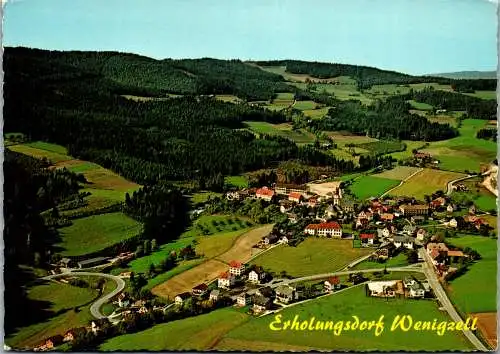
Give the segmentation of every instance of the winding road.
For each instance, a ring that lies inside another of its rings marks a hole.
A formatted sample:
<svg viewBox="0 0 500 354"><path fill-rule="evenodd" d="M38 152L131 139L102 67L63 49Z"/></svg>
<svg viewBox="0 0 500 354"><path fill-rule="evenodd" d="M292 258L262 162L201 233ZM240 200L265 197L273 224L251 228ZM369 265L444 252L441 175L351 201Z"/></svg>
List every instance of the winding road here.
<svg viewBox="0 0 500 354"><path fill-rule="evenodd" d="M469 179L476 176L472 175L468 175L464 177L462 177L458 179L453 180L447 183L447 189L446 193L449 197L452 194L453 190L453 184L464 180Z"/></svg>
<svg viewBox="0 0 500 354"><path fill-rule="evenodd" d="M108 318L100 312L100 308L107 302L112 298L124 290L125 286L125 281L121 278L117 276L112 275L103 273L87 272L81 271L83 272L68 272L46 276L40 279L47 280L51 280L60 277L73 275L77 276L81 275L88 276L93 276L110 279L116 282L117 286L113 291L101 297L91 305L90 309L91 315L97 319Z"/></svg>

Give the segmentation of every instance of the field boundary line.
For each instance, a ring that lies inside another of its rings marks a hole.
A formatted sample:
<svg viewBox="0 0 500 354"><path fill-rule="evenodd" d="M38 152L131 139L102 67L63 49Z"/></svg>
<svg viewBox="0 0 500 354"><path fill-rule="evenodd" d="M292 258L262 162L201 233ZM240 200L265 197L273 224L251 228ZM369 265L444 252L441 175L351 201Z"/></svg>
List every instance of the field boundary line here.
<svg viewBox="0 0 500 354"><path fill-rule="evenodd" d="M402 180L399 185L394 187L387 191L383 193L380 197L382 197L386 195L395 189L399 188L401 186L408 180L413 177L417 174L425 170L423 169L425 168L420 168L419 170L413 173L409 176Z"/></svg>

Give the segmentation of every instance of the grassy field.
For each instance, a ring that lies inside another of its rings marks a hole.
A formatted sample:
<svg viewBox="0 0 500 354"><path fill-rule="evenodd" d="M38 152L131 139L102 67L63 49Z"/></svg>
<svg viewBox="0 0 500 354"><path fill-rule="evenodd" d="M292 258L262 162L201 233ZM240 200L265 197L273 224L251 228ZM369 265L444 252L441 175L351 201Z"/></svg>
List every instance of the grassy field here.
<svg viewBox="0 0 500 354"><path fill-rule="evenodd" d="M496 142L476 138L476 132L487 124L487 120L471 119L466 119L462 121L462 125L459 129L460 135L452 139L436 142L432 142L429 147L422 150L429 153L440 160L439 168L446 170L463 172L464 170L475 171L479 171L481 163L488 163L492 161L496 158Z"/></svg>
<svg viewBox="0 0 500 354"><path fill-rule="evenodd" d="M144 289L151 290L157 286L180 274L189 270L199 265L205 261L199 258L198 259L194 259L186 261L182 261L174 268L166 272L160 274L151 279L148 279L148 283L142 288Z"/></svg>
<svg viewBox="0 0 500 354"><path fill-rule="evenodd" d="M296 247L280 246L273 249L254 259L252 263L263 267L279 274L282 271L286 271L290 275L297 277L336 271L346 265L350 262L370 252L369 250L352 248L352 241L348 240L326 239L310 237Z"/></svg>
<svg viewBox="0 0 500 354"><path fill-rule="evenodd" d="M406 144L406 149L405 151L395 152L388 154L391 156L395 159L397 160L409 158L413 156L412 151L414 149L420 150L421 149L425 146L425 142L419 141L413 141L403 140L405 141L401 141Z"/></svg>
<svg viewBox="0 0 500 354"><path fill-rule="evenodd" d="M497 308L496 302L497 286L497 240L490 238L474 235L464 235L457 238L451 238L447 240L451 244L461 247L470 247L475 250L481 255L482 259L473 264L465 274L452 281L449 288L449 292L452 302L464 313L487 312L494 312Z"/></svg>
<svg viewBox="0 0 500 354"><path fill-rule="evenodd" d="M218 342L223 335L233 328L238 326L245 322L249 316L243 313L236 311L231 308L226 308L203 315L157 325L150 329L136 333L124 335L112 338L100 346L99 350L104 351L181 351L185 350L198 351L209 350Z"/></svg>
<svg viewBox="0 0 500 354"><path fill-rule="evenodd" d="M422 171L416 174L401 185L390 192L390 195L397 196L412 196L419 200L424 200L424 195L429 195L439 190L446 191L447 183L452 180L466 176L460 173L429 169L423 169Z"/></svg>
<svg viewBox="0 0 500 354"><path fill-rule="evenodd" d="M403 150L406 148L403 142L395 141L384 141L380 140L380 141L371 142L359 144L356 146L374 154L386 154Z"/></svg>
<svg viewBox="0 0 500 354"><path fill-rule="evenodd" d="M324 107L322 108L306 110L303 110L304 115L312 119L321 119L327 115L330 108L331 107Z"/></svg>
<svg viewBox="0 0 500 354"><path fill-rule="evenodd" d="M366 199L370 197L377 197L381 195L392 188L396 187L401 181L394 179L383 178L374 176L363 176L356 179L350 187L351 192L359 199Z"/></svg>
<svg viewBox="0 0 500 354"><path fill-rule="evenodd" d="M64 334L65 331L75 327L87 325L92 318L89 308L91 302L98 295L97 291L87 288L80 288L69 285L50 282L40 285L36 285L28 290L28 298L37 301L41 301L47 303L47 310L51 312L48 317L41 319L30 325L19 329L17 332L10 336L6 337L6 344L17 349L22 349L26 347L32 347L40 343L45 339L56 334ZM73 311L73 308L82 306L79 311Z"/></svg>
<svg viewBox="0 0 500 354"><path fill-rule="evenodd" d="M326 131L325 134L332 138L336 144L340 147L344 147L347 143L352 143L357 145L379 141L377 139L361 135L354 135L348 132L336 132Z"/></svg>
<svg viewBox="0 0 500 354"><path fill-rule="evenodd" d="M217 95L214 97L218 100L225 102L237 103L241 102L241 99L236 96L232 95Z"/></svg>
<svg viewBox="0 0 500 354"><path fill-rule="evenodd" d="M37 158L46 158L53 163L71 160L74 159L66 154L66 149L60 146L43 142L35 142L29 143L9 146L10 150Z"/></svg>
<svg viewBox="0 0 500 354"><path fill-rule="evenodd" d="M465 200L469 200L473 202L479 209L484 211L488 211L492 209L496 209L496 196L494 195L482 186L477 186L477 183L482 181L482 178L474 178L461 182L468 187L469 191L467 192L454 192L453 195L459 198L463 198Z"/></svg>
<svg viewBox="0 0 500 354"><path fill-rule="evenodd" d="M222 215L203 215L195 220L190 228L181 235L181 238L187 237L189 238L197 236L217 234L217 233L235 231L248 228L254 224L247 218L238 217Z"/></svg>
<svg viewBox="0 0 500 354"><path fill-rule="evenodd" d="M425 103L419 102L413 100L409 100L408 103L414 108L418 110L426 111L434 109L433 108L433 106Z"/></svg>
<svg viewBox="0 0 500 354"><path fill-rule="evenodd" d="M247 121L243 123L245 123L249 128L252 131L259 134L264 134L277 135L288 138L294 141L298 144L302 144L311 143L315 141L315 135L302 129L294 131L292 128L291 124L286 123L280 124L273 124L266 122L259 122Z"/></svg>
<svg viewBox="0 0 500 354"><path fill-rule="evenodd" d="M192 203L197 204L202 204L206 202L211 198L217 197L221 197L222 195L222 193L210 192L206 191L208 192L200 192L194 193L191 197L191 199Z"/></svg>
<svg viewBox="0 0 500 354"><path fill-rule="evenodd" d="M212 258L217 256L229 250L236 241L236 239L244 233L248 231L247 227L237 231L227 232L217 234L208 236L201 236L198 240L199 244L196 247L196 252L206 258Z"/></svg>
<svg viewBox="0 0 500 354"><path fill-rule="evenodd" d="M390 179L397 180L403 180L407 178L416 172L420 170L421 169L416 167L402 166L396 166L395 168L376 174L375 174L371 176Z"/></svg>
<svg viewBox="0 0 500 354"><path fill-rule="evenodd" d="M398 315L410 314L415 320L431 320L435 318L439 321L449 320L444 313L439 311L434 301L427 301L403 299L387 299L370 298L365 295L364 287L360 286L346 291L302 304L281 311L282 321L291 320L297 315L301 321L313 318L320 321L342 321L353 320L352 316L356 315L362 320L378 320L383 314L385 324L383 333L378 337L374 335L373 331L345 331L337 337L331 331L272 331L269 327L271 322L276 320L272 315L259 318L252 318L240 326L229 332L224 338L240 340L242 345L247 342L257 341L309 347L338 351L354 350L359 351L377 350L382 351L412 351L467 350L472 348L461 333L451 332L446 332L444 336L438 336L435 332L427 331L414 331L404 332L400 330L390 331L393 319Z"/></svg>
<svg viewBox="0 0 500 354"><path fill-rule="evenodd" d="M239 188L247 188L248 186L248 178L244 176L240 176L239 175L235 176L229 176L225 177L225 183L228 185L233 186Z"/></svg>
<svg viewBox="0 0 500 354"><path fill-rule="evenodd" d="M61 242L55 245L62 248L61 255L66 256L73 256L82 255L98 251L121 241L137 235L141 231L142 225L120 212L96 215L78 219L72 221L72 225L58 229L61 238Z"/></svg>
<svg viewBox="0 0 500 354"><path fill-rule="evenodd" d="M292 106L296 109L301 110L312 110L316 108L318 104L316 102L312 101L296 101L294 105Z"/></svg>
<svg viewBox="0 0 500 354"><path fill-rule="evenodd" d="M351 269L376 269L386 267L388 268L393 267L398 267L407 266L408 262L406 256L402 253L401 253L396 256L389 259L384 263L381 263L374 261L367 260L360 263L353 268Z"/></svg>
<svg viewBox="0 0 500 354"><path fill-rule="evenodd" d="M472 93L465 93L465 95L466 95L483 99L491 100L495 100L497 98L497 94L496 91L489 91L485 90L481 91L479 90Z"/></svg>

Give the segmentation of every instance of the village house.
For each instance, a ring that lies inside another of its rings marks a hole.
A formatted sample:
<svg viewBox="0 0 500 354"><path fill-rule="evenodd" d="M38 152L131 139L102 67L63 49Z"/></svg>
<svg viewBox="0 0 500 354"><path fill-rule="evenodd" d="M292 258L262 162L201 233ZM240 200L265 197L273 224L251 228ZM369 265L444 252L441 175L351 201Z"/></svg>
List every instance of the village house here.
<svg viewBox="0 0 500 354"><path fill-rule="evenodd" d="M445 206L446 204L446 199L442 197L440 197L431 201L429 206L430 206L431 209L438 209Z"/></svg>
<svg viewBox="0 0 500 354"><path fill-rule="evenodd" d="M275 292L276 294L276 299L277 301L282 303L287 304L294 301L298 299L298 294L296 290L296 288L292 287L293 286L283 284L277 287Z"/></svg>
<svg viewBox="0 0 500 354"><path fill-rule="evenodd" d="M420 161L424 161L428 159L431 159L432 156L428 153L416 151L413 155L414 158Z"/></svg>
<svg viewBox="0 0 500 354"><path fill-rule="evenodd" d="M390 281L376 281L368 282L367 287L369 295L375 297L395 297L397 293L404 293L402 281L400 280L392 280Z"/></svg>
<svg viewBox="0 0 500 354"><path fill-rule="evenodd" d="M280 212L284 214L285 213L293 209L294 203L288 200L281 200L279 201L280 207Z"/></svg>
<svg viewBox="0 0 500 354"><path fill-rule="evenodd" d="M272 303L271 299L261 295L255 295L252 300L253 304L253 305L252 309L253 313L258 314L270 309L272 305Z"/></svg>
<svg viewBox="0 0 500 354"><path fill-rule="evenodd" d="M421 228L417 230L416 239L417 240L421 242L423 242L425 238L426 234L427 236L427 231L425 229Z"/></svg>
<svg viewBox="0 0 500 354"><path fill-rule="evenodd" d="M420 224L424 222L425 221L425 217L421 215L415 215L410 218L411 222L413 222L415 224Z"/></svg>
<svg viewBox="0 0 500 354"><path fill-rule="evenodd" d="M130 303L130 299L129 301L126 294L122 292L117 297L117 303L120 308L124 307L128 307Z"/></svg>
<svg viewBox="0 0 500 354"><path fill-rule="evenodd" d="M255 194L257 199L261 199L271 202L274 197L275 192L267 187L263 187L256 190L256 194Z"/></svg>
<svg viewBox="0 0 500 354"><path fill-rule="evenodd" d="M407 205L401 205L399 208L400 212L401 210L402 215L408 216L417 215L428 215L429 211L429 206L427 205L411 205L405 204Z"/></svg>
<svg viewBox="0 0 500 354"><path fill-rule="evenodd" d="M238 261L232 260L229 264L230 267L229 272L234 275L239 276L243 274L245 270L245 265L242 263Z"/></svg>
<svg viewBox="0 0 500 354"><path fill-rule="evenodd" d="M303 197L301 193L297 192L292 192L288 195L288 199L290 202L299 203L303 201Z"/></svg>
<svg viewBox="0 0 500 354"><path fill-rule="evenodd" d="M458 223L456 219L454 218L452 218L452 219L448 221L447 226L452 228L456 228L458 227Z"/></svg>
<svg viewBox="0 0 500 354"><path fill-rule="evenodd" d="M56 335L47 339L42 343L36 347L35 346L34 351L46 351L51 350L58 346L62 344L63 342L64 337L61 335Z"/></svg>
<svg viewBox="0 0 500 354"><path fill-rule="evenodd" d="M324 283L324 290L327 292L332 292L332 291L340 289L341 285L339 277L335 276L327 279Z"/></svg>
<svg viewBox="0 0 500 354"><path fill-rule="evenodd" d="M426 250L432 260L433 264L437 266L438 265L444 265L446 261L448 254L448 247L443 243L428 243L426 247Z"/></svg>
<svg viewBox="0 0 500 354"><path fill-rule="evenodd" d="M75 340L79 335L82 335L87 333L87 329L84 327L77 327L79 328L74 328L67 331L64 336L63 341L66 342L71 342Z"/></svg>
<svg viewBox="0 0 500 354"><path fill-rule="evenodd" d="M388 243L382 247L377 249L375 253L372 257L373 260L386 260L391 257L392 257L396 248L394 244L390 243Z"/></svg>
<svg viewBox="0 0 500 354"><path fill-rule="evenodd" d="M60 266L65 268L69 268L74 265L74 262L69 258L65 258L67 257L60 259L59 264Z"/></svg>
<svg viewBox="0 0 500 354"><path fill-rule="evenodd" d="M315 208L318 204L318 199L316 197L312 197L308 199L307 203L308 207L313 208Z"/></svg>
<svg viewBox="0 0 500 354"><path fill-rule="evenodd" d="M231 287L235 284L236 279L234 275L228 272L224 272L220 274L218 278L218 287L221 288L225 288L227 289Z"/></svg>
<svg viewBox="0 0 500 354"><path fill-rule="evenodd" d="M201 283L192 288L192 295L194 296L201 297L206 294L208 290L208 286L204 283Z"/></svg>
<svg viewBox="0 0 500 354"><path fill-rule="evenodd" d="M258 284L265 278L266 274L264 271L260 270L253 270L249 272L248 277L248 281L252 283Z"/></svg>
<svg viewBox="0 0 500 354"><path fill-rule="evenodd" d="M402 232L403 233L409 236L414 234L416 231L416 226L407 224L405 225L404 226Z"/></svg>
<svg viewBox="0 0 500 354"><path fill-rule="evenodd" d="M288 244L289 240L287 236L285 235L283 235L278 242L281 244Z"/></svg>
<svg viewBox="0 0 500 354"><path fill-rule="evenodd" d="M236 304L241 307L245 306L251 303L251 294L247 293L243 293L239 295L238 296L236 300Z"/></svg>
<svg viewBox="0 0 500 354"><path fill-rule="evenodd" d="M310 224L305 228L304 233L310 235L316 236L327 237L342 238L342 229L340 225L336 222L327 222L329 223Z"/></svg>
<svg viewBox="0 0 500 354"><path fill-rule="evenodd" d="M414 243L415 243L413 238L409 236L399 235L395 235L393 239L393 242L397 249L398 248L403 247L407 249L413 249L414 247Z"/></svg>
<svg viewBox="0 0 500 354"><path fill-rule="evenodd" d="M209 295L209 300L213 302L214 302L218 301L220 294L220 290L214 289L216 290L212 290Z"/></svg>
<svg viewBox="0 0 500 354"><path fill-rule="evenodd" d="M380 220L386 222L391 222L393 221L395 217L394 214L390 213L383 213L381 214L380 215Z"/></svg>
<svg viewBox="0 0 500 354"><path fill-rule="evenodd" d="M452 204L448 204L447 208L446 209L448 213L452 213L454 212L454 208Z"/></svg>
<svg viewBox="0 0 500 354"><path fill-rule="evenodd" d="M361 244L364 245L372 245L374 244L376 239L376 235L372 233L361 233L360 236Z"/></svg>
<svg viewBox="0 0 500 354"><path fill-rule="evenodd" d="M191 294L187 292L183 292L185 293L178 294L174 299L175 304L178 305L182 305L184 302L186 300L190 298L191 298Z"/></svg>
<svg viewBox="0 0 500 354"><path fill-rule="evenodd" d="M80 269L85 268L93 267L104 264L105 263L109 260L109 257L98 257L94 258L80 261L77 263Z"/></svg>
<svg viewBox="0 0 500 354"><path fill-rule="evenodd" d="M279 239L279 236L273 233L272 233L267 236L263 238L263 241L265 245L269 245L277 243Z"/></svg>
<svg viewBox="0 0 500 354"><path fill-rule="evenodd" d="M419 283L417 282L415 282L409 286L408 289L408 297L413 298L423 298L425 295L425 290L423 286Z"/></svg>

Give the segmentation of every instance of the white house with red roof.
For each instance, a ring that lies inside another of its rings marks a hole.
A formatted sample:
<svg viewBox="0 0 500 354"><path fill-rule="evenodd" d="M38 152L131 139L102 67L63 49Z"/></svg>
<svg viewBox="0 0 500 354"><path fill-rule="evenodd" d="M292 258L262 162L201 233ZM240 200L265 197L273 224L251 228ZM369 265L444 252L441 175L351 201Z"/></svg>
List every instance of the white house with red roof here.
<svg viewBox="0 0 500 354"><path fill-rule="evenodd" d="M338 276L334 276L327 279L324 283L324 288L326 292L331 292L335 289L339 289L341 284L340 285L340 280Z"/></svg>
<svg viewBox="0 0 500 354"><path fill-rule="evenodd" d="M288 197L288 200L292 202L299 203L303 200L303 197L301 193L295 192L291 192Z"/></svg>
<svg viewBox="0 0 500 354"><path fill-rule="evenodd" d="M362 244L366 244L373 245L375 242L376 235L372 233L361 233L360 235L360 239Z"/></svg>
<svg viewBox="0 0 500 354"><path fill-rule="evenodd" d="M233 286L235 282L236 279L234 275L228 272L224 272L220 274L218 278L218 287L221 288L229 288Z"/></svg>
<svg viewBox="0 0 500 354"><path fill-rule="evenodd" d="M328 237L334 237L338 238L342 237L342 229L340 225L336 222L327 222L329 223L310 224L305 228L304 233L310 235Z"/></svg>
<svg viewBox="0 0 500 354"><path fill-rule="evenodd" d="M263 187L256 190L256 198L261 199L268 201L272 201L273 198L275 194L275 192L267 187Z"/></svg>
<svg viewBox="0 0 500 354"><path fill-rule="evenodd" d="M229 268L229 273L234 275L239 276L243 274L245 270L245 266L243 263L234 260L229 263L230 269Z"/></svg>

